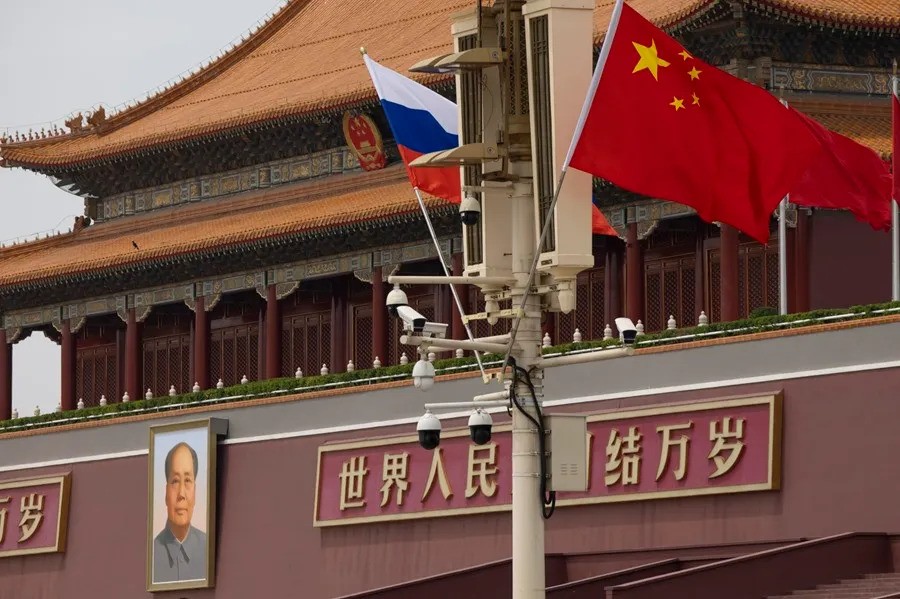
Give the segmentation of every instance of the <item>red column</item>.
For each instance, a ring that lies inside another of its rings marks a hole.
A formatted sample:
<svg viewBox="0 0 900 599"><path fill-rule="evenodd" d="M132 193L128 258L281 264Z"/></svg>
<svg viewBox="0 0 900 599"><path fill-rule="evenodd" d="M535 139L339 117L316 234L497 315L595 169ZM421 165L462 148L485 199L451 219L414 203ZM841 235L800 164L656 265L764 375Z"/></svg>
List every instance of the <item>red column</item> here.
<svg viewBox="0 0 900 599"><path fill-rule="evenodd" d="M383 279L383 270L381 266L372 268L372 344L372 352L373 358L378 357L382 364L387 364L388 356L387 340L388 336L387 322L386 295L385 285ZM367 368L371 365L360 365L360 368Z"/></svg>
<svg viewBox="0 0 900 599"><path fill-rule="evenodd" d="M266 379L278 378L281 374L281 322L279 305L278 303L275 284L270 284L267 288L266 319L265 375Z"/></svg>
<svg viewBox="0 0 900 599"><path fill-rule="evenodd" d="M604 296L604 313L606 320L604 326L608 324L616 331L614 319L622 315L621 268L622 255L621 246L618 239L611 239L606 252L605 260L604 285L606 292Z"/></svg>
<svg viewBox="0 0 900 599"><path fill-rule="evenodd" d="M348 360L346 351L347 333L347 299L348 287L346 279L344 277L332 279L331 316L331 362L329 369L331 373L345 372Z"/></svg>
<svg viewBox="0 0 900 599"><path fill-rule="evenodd" d="M722 223L720 229L721 233L720 240L720 319L724 322L733 321L739 319L738 276L738 231L734 227Z"/></svg>
<svg viewBox="0 0 900 599"><path fill-rule="evenodd" d="M70 320L67 319L62 321L61 332L61 398L60 402L62 411L73 410L76 408L75 388L75 377L76 359L75 338L71 331Z"/></svg>
<svg viewBox="0 0 900 599"><path fill-rule="evenodd" d="M468 337L457 306L451 295L452 306L451 310L450 331L450 338L460 340L467 339ZM463 273L463 254L461 252L452 254L451 260L452 276L461 276ZM457 285L455 287L464 311L468 313L469 309L468 302L468 290L466 285Z"/></svg>
<svg viewBox="0 0 900 599"><path fill-rule="evenodd" d="M127 314L125 348L125 389L128 393L131 400L142 398L142 373L141 362L142 346L140 329L142 324L136 321L135 308L127 308Z"/></svg>
<svg viewBox="0 0 900 599"><path fill-rule="evenodd" d="M194 379L199 385L201 389L207 389L211 387L209 377L209 316L205 309L205 296L200 296L195 299L194 316L194 346L193 350L194 370Z"/></svg>
<svg viewBox="0 0 900 599"><path fill-rule="evenodd" d="M643 258L641 244L637 234L637 223L628 223L626 233L626 316L636 323L639 319L643 319L644 297L644 288Z"/></svg>
<svg viewBox="0 0 900 599"><path fill-rule="evenodd" d="M810 216L805 208L798 207L797 224L794 239L795 270L794 277L795 282L794 287L795 296L794 307L795 312L805 312L810 310L810 266L809 243Z"/></svg>
<svg viewBox="0 0 900 599"><path fill-rule="evenodd" d="M0 328L0 420L10 420L12 412L12 345L7 342L6 329Z"/></svg>

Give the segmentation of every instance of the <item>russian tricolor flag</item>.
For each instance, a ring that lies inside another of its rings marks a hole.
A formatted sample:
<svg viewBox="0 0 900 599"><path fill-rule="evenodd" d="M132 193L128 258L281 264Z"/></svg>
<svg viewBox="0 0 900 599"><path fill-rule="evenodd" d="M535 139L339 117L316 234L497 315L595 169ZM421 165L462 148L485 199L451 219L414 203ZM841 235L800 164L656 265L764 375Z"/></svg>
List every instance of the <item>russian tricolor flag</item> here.
<svg viewBox="0 0 900 599"><path fill-rule="evenodd" d="M458 120L456 104L417 82L379 64L364 53L363 57L392 131L413 186L436 197L442 198L454 203L459 203L461 199L460 172L459 167L433 168L410 168L409 163L423 154L449 149L458 146Z"/></svg>

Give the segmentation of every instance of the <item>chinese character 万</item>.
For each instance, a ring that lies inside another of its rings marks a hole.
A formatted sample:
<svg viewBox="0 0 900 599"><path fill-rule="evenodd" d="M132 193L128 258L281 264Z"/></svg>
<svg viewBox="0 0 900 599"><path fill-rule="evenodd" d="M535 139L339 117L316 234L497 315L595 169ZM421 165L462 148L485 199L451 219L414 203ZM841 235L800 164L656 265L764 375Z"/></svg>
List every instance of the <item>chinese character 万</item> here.
<svg viewBox="0 0 900 599"><path fill-rule="evenodd" d="M44 494L32 493L21 498L20 509L22 515L19 524L22 534L19 543L26 541L34 535L42 522L44 516L42 512L44 501Z"/></svg>
<svg viewBox="0 0 900 599"><path fill-rule="evenodd" d="M470 498L480 490L487 497L491 497L496 493L497 484L495 479L487 477L496 475L498 469L495 464L496 458L496 442L482 446L469 445L466 498ZM476 457L476 453L487 452L487 457Z"/></svg>
<svg viewBox="0 0 900 599"><path fill-rule="evenodd" d="M736 464L741 454L745 444L742 442L744 419L735 419L732 427L732 418L724 417L721 421L721 428L718 427L719 421L710 421L710 439L714 444L707 458L712 459L716 466L716 470L708 477L711 479L728 473ZM728 452L728 456L722 456L724 452Z"/></svg>
<svg viewBox="0 0 900 599"><path fill-rule="evenodd" d="M396 497L396 503L398 506L403 504L403 493L408 489L409 483L407 480L408 460L409 454L406 452L398 454L391 454L385 453L383 461L383 485L381 489L382 496L381 507L384 507L389 501L391 488L395 486L397 488Z"/></svg>
<svg viewBox="0 0 900 599"><path fill-rule="evenodd" d="M679 450L679 465L674 471L675 479L679 481L683 479L686 473L687 467L687 463L688 445L690 440L688 436L683 434L676 440L672 440L672 431L687 430L692 428L692 421L686 424L676 425L667 425L657 427L657 432L662 434L661 449L660 459L655 481L659 481L666 469L670 453L672 448L677 446Z"/></svg>
<svg viewBox="0 0 900 599"><path fill-rule="evenodd" d="M340 510L342 511L348 508L354 508L365 506L364 491L365 487L364 483L368 470L366 467L366 456L355 456L342 463L342 469L339 477L341 482L340 503Z"/></svg>
<svg viewBox="0 0 900 599"><path fill-rule="evenodd" d="M5 536L6 521L7 515L7 509L3 507L0 511L0 544L2 544ZM10 501L10 497L0 497L0 504L5 504Z"/></svg>
<svg viewBox="0 0 900 599"><path fill-rule="evenodd" d="M446 470L444 466L442 453L443 449L440 447L433 451L433 457L430 472L425 487L422 498L423 504L434 485L435 478L437 478L439 487L445 500L450 498L453 494L447 478Z"/></svg>
<svg viewBox="0 0 900 599"><path fill-rule="evenodd" d="M615 484L621 480L622 485L638 484L639 478L640 453L641 451L640 440L642 436L638 431L637 427L632 426L628 430L628 435L623 438L617 429L612 428L606 448L606 472L605 481L607 486Z"/></svg>

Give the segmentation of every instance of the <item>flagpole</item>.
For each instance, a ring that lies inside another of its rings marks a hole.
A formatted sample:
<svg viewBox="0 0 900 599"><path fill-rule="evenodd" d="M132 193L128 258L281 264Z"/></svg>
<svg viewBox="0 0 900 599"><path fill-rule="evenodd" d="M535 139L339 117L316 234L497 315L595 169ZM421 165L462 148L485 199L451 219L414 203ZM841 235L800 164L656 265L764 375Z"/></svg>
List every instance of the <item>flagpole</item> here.
<svg viewBox="0 0 900 599"><path fill-rule="evenodd" d="M450 273L444 258L434 229L419 188L416 186L414 189L419 205L424 217L442 267L444 272L445 276L449 277ZM474 337L472 332L466 319L466 315L455 287L453 284L448 284L456 304L460 317L470 341L474 341ZM487 378L482 362L480 354L476 349L474 354L483 378L486 382Z"/></svg>
<svg viewBox="0 0 900 599"><path fill-rule="evenodd" d="M895 197L891 202L892 214L892 301L900 301L900 209L898 209L898 202L900 198ZM895 98L900 98L900 79L897 75L897 59L893 63L893 95L892 102L899 101ZM892 158L893 164L894 190L898 188L896 178L900 175L898 167L900 160L897 153L900 148L892 147L893 154ZM900 122L893 122L891 126L895 129L892 136L895 140L897 136L896 129L900 127Z"/></svg>
<svg viewBox="0 0 900 599"><path fill-rule="evenodd" d="M784 315L788 314L787 280L787 227L786 223L787 205L789 200L789 196L785 196L781 201L779 205L779 314Z"/></svg>

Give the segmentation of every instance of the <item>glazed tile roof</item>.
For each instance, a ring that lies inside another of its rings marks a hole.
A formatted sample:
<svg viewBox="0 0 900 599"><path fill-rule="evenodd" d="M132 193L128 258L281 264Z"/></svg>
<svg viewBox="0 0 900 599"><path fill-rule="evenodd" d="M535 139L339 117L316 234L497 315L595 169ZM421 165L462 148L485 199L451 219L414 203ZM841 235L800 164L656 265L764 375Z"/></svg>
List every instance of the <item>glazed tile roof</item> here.
<svg viewBox="0 0 900 599"><path fill-rule="evenodd" d="M451 48L450 21L452 15L473 8L473 0L294 0L242 44L194 76L143 103L110 118L100 130L1 146L0 155L12 163L33 166L67 165L130 152L155 145L190 139L275 118L330 110L376 97L357 48L365 45L371 55L385 65L402 72L419 60L446 52ZM896 0L750 0L757 5L808 20L874 28L900 28L900 13ZM714 6L715 0L630 0L630 5L661 26L670 26ZM612 0L599 0L593 17L597 39L605 33L613 4ZM424 83L434 83L445 75L416 75Z"/></svg>
<svg viewBox="0 0 900 599"><path fill-rule="evenodd" d="M0 286L38 280L143 262L274 237L317 230L360 221L375 220L419 211L419 207L403 167L391 167L380 171L332 178L323 182L291 185L243 194L232 199L178 206L150 213L92 225L80 231L3 249L0 253ZM425 196L426 206L433 207L447 204L443 200ZM139 250L133 247L132 240L138 244Z"/></svg>

